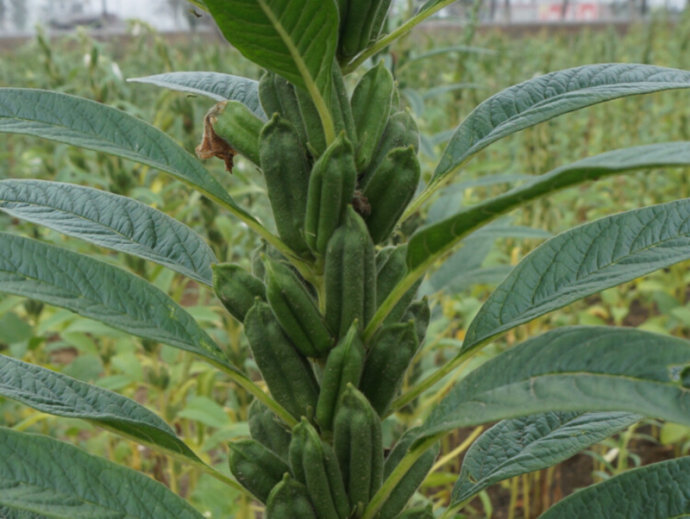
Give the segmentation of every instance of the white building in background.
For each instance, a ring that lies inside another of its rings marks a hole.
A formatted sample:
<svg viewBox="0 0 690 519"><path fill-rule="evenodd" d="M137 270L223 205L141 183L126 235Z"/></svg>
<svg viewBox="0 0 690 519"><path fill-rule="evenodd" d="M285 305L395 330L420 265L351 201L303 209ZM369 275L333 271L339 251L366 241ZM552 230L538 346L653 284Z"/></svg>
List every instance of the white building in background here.
<svg viewBox="0 0 690 519"><path fill-rule="evenodd" d="M118 31L123 30L128 19L138 18L162 31L184 31L200 22L191 13L192 6L185 0L0 0L0 36L32 32L37 24L65 30L81 25ZM661 7L677 11L684 9L690 0L484 0L483 21L518 23L537 22L581 22L632 18L641 11L640 7L644 5L650 10ZM440 11L451 17L461 16L472 0L459 1ZM407 6L408 0L393 0ZM424 0L417 0L421 6Z"/></svg>
<svg viewBox="0 0 690 519"><path fill-rule="evenodd" d="M161 31L171 31L186 30L190 28L188 11L191 5L184 0L0 0L0 36L19 33L32 32L37 24L59 28L68 28L76 25L99 26L99 19L110 25L114 24L125 26L127 20L133 18L141 19Z"/></svg>

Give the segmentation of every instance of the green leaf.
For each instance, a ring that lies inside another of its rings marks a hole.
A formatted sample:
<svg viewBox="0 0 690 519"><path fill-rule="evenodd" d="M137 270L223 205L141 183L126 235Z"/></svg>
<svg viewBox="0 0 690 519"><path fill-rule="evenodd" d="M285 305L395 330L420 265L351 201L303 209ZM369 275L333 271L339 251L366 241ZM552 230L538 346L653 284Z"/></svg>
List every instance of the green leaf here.
<svg viewBox="0 0 690 519"><path fill-rule="evenodd" d="M170 174L213 198L222 202L235 212L253 220L246 212L242 210L196 158L189 154L167 135L156 128L124 112L87 99L50 91L28 89L0 88L0 132L26 134L108 153L148 165Z"/></svg>
<svg viewBox="0 0 690 519"><path fill-rule="evenodd" d="M632 329L607 327L565 327L547 333L515 346L480 366L455 385L434 409L421 427L420 438L458 428L508 418L553 411L624 411L689 425L690 390L681 374L690 364L690 342L677 338Z"/></svg>
<svg viewBox="0 0 690 519"><path fill-rule="evenodd" d="M10 510L10 518L32 518L36 514L56 519L149 519L156 518L203 519L201 514L162 484L142 474L100 458L92 456L73 446L42 436L17 432L0 427L0 511L3 506Z"/></svg>
<svg viewBox="0 0 690 519"><path fill-rule="evenodd" d="M76 253L26 238L0 233L0 291L27 297L64 308L140 337L162 342L199 355L216 364L230 367L224 355L213 341L199 326L189 314L164 293L146 281L121 269Z"/></svg>
<svg viewBox="0 0 690 519"><path fill-rule="evenodd" d="M280 0L207 0L206 4L226 39L251 61L282 76L292 83L310 92L315 88L326 98L330 90L331 73L338 37L338 12L334 0L318 2L306 0L294 0L287 2Z"/></svg>
<svg viewBox="0 0 690 519"><path fill-rule="evenodd" d="M669 203L638 209L604 218L569 230L545 242L524 258L495 290L481 308L469 326L461 352L468 351L487 339L516 326L589 295L690 258L690 198Z"/></svg>
<svg viewBox="0 0 690 519"><path fill-rule="evenodd" d="M198 458L164 421L147 409L133 400L50 370L0 355L0 396L13 399L42 412L65 417L84 419L124 435L142 443L156 446L199 462Z"/></svg>
<svg viewBox="0 0 690 519"><path fill-rule="evenodd" d="M546 413L502 421L482 434L471 446L464 457L459 478L453 488L450 506L457 505L493 484L512 477L552 466L640 420L640 415L625 413L548 412Z"/></svg>
<svg viewBox="0 0 690 519"><path fill-rule="evenodd" d="M191 229L161 212L131 199L94 189L63 183L35 180L1 180L0 185L0 209L12 216L40 224L67 235L79 238L103 247L130 254L161 264L212 287L211 264L217 263L217 259L208 245Z"/></svg>
<svg viewBox="0 0 690 519"><path fill-rule="evenodd" d="M443 254L449 251L465 236L476 228L509 211L529 201L588 180L596 180L610 175L648 168L690 166L690 141L653 144L616 150L589 157L561 167L539 176L512 190L477 205L463 209L454 215L421 229L413 235L409 243L407 260L410 270L426 265L431 265Z"/></svg>
<svg viewBox="0 0 690 519"><path fill-rule="evenodd" d="M553 72L510 87L489 98L476 107L458 127L444 152L432 178L432 184L455 171L471 156L497 140L521 130L563 114L602 102L630 95L650 93L664 90L690 87L690 71L647 65L614 63L589 65Z"/></svg>
<svg viewBox="0 0 690 519"><path fill-rule="evenodd" d="M129 82L147 83L179 91L206 96L216 101L235 100L244 104L256 115L265 120L266 116L260 104L258 94L258 82L249 78L216 72L188 71L190 72L172 72L128 79Z"/></svg>
<svg viewBox="0 0 690 519"><path fill-rule="evenodd" d="M13 509L8 508L0 505L0 516L4 519L46 519L46 516L37 514L30 512Z"/></svg>
<svg viewBox="0 0 690 519"><path fill-rule="evenodd" d="M628 471L598 484L582 489L559 502L541 515L539 519L580 519L584 517L593 517L596 509L596 516L608 519L678 519L690 517L690 495L687 490L690 486L690 457L683 457L649 465Z"/></svg>

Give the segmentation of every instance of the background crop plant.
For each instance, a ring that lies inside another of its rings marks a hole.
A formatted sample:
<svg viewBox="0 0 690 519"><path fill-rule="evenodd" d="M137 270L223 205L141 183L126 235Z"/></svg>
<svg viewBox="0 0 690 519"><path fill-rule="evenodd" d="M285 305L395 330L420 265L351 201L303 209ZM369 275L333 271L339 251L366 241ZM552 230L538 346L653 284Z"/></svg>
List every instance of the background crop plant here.
<svg viewBox="0 0 690 519"><path fill-rule="evenodd" d="M215 72L169 72L136 80L203 95L219 102L206 114L199 158L220 157L231 172L237 155L254 164L265 185L276 231L232 197L203 164L162 131L118 109L56 91L0 88L0 132L27 134L102 152L174 175L216 204L209 219L226 210L264 242L252 259L252 270L217 259L226 247L219 234L209 235L213 248L195 231L152 207L123 196L68 183L27 179L0 180L0 207L6 214L163 266L209 288L242 326L261 382L228 344L219 343L181 306L148 280L93 257L15 234L0 233L0 291L61 307L142 338L153 356L161 343L195 354L254 398L248 410L249 437L229 443L231 478L188 444L160 417L136 401L13 357L0 355L0 394L45 413L81 418L167 454L263 504L266 518L364 519L454 517L476 495L494 483L553 465L647 416L690 426L690 342L639 330L600 326L561 327L530 338L458 377L459 370L497 336L574 301L687 259L690 255L690 201L682 199L620 213L580 225L547 240L513 268L472 318L455 357L423 377L414 367L430 321L429 303L416 295L425 274L441 265L450 252L477 244L475 232L515 208L574 185L632 171L690 165L690 142L667 142L613 150L525 178L509 191L449 212L421 227L410 222L429 202L443 198L474 156L501 138L571 111L620 97L690 87L690 72L644 64L586 65L541 75L502 91L479 104L456 128L433 172L422 171L418 158L420 134L389 67L371 57L451 1L430 0L393 32L382 31L391 1L199 0L193 3L213 16L228 41L264 71L259 80ZM141 474L51 438L2 428L0 432L0 516L9 518L82 517L200 518L202 514L171 490ZM540 517L667 518L690 514L690 457L680 458L627 471L564 499ZM452 455L468 449L448 502L417 504L412 497L430 473L449 459L437 460L440 441L455 429L499 422L484 432L479 427ZM415 408L418 396L446 381L433 407L391 427L390 417Z"/></svg>

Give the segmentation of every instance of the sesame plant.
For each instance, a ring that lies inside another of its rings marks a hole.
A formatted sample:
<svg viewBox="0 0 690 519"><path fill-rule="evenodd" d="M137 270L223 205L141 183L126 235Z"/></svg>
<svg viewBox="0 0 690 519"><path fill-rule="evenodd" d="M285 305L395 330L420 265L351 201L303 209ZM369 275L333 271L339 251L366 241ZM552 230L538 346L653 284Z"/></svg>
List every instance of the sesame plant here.
<svg viewBox="0 0 690 519"><path fill-rule="evenodd" d="M51 90L0 88L0 131L43 137L134 161L181 179L257 234L265 244L249 272L240 265L220 263L207 243L185 224L130 198L72 184L27 179L0 180L0 208L7 214L104 247L155 262L210 288L231 315L241 323L262 382L246 366L234 365L225 345L217 343L179 304L146 280L106 262L18 234L0 233L0 290L70 310L146 340L179 348L205 361L254 397L248 420L251 437L230 443L230 477L210 466L155 413L135 401L19 359L0 355L0 394L45 413L83 419L190 464L264 504L266 518L364 519L454 517L474 495L499 481L555 464L647 416L690 426L690 341L617 327L561 327L519 343L458 379L417 425L401 433L392 445L384 444L381 423L458 370L500 334L579 299L690 258L690 200L677 200L613 215L575 227L544 242L510 271L474 317L455 357L415 384L401 385L425 337L430 315L428 302L415 296L421 280L475 231L515 208L574 185L632 171L690 165L689 142L667 142L609 151L539 174L506 192L422 227L409 224L484 148L509 135L574 110L621 97L690 87L690 72L641 64L596 64L549 73L508 88L479 104L456 128L434 170L422 172L417 154L420 139L414 119L401 103L394 76L376 54L451 1L430 0L393 32L383 30L391 1L324 0L196 0L195 4L212 15L228 41L265 71L259 81L218 72L176 72L136 79L143 82L203 95L217 101L205 117L203 137L195 152L200 159L221 158L230 172L237 153L255 165L268 195L276 230L238 204L197 158L158 129L118 109ZM0 428L0 516L8 518L202 518L200 512L163 485L134 470L100 458L53 438ZM670 518L690 514L690 458L684 457L628 471L566 498L541 515L545 518ZM496 421L468 449L448 503L417 505L412 498L434 465L440 440L456 429Z"/></svg>

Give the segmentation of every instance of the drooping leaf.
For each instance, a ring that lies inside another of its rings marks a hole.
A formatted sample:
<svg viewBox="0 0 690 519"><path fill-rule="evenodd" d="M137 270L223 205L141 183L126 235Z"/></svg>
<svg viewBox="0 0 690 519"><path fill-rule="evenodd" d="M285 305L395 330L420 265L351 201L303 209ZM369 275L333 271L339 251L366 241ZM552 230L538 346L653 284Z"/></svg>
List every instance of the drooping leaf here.
<svg viewBox="0 0 690 519"><path fill-rule="evenodd" d="M553 72L510 87L489 98L476 107L458 127L444 152L432 178L432 183L453 172L463 164L465 160L498 139L563 114L602 102L630 95L650 93L664 90L690 87L690 71L639 64L609 63L589 65Z"/></svg>
<svg viewBox="0 0 690 519"><path fill-rule="evenodd" d="M260 104L258 96L258 82L249 78L216 72L198 71L187 71L183 72L172 72L127 79L131 82L147 83L179 91L192 93L208 97L216 101L235 100L244 104L256 115L265 120L266 116Z"/></svg>
<svg viewBox="0 0 690 519"><path fill-rule="evenodd" d="M24 296L67 309L140 337L162 342L199 355L217 364L228 366L227 360L219 348L186 311L160 290L142 279L121 269L85 256L31 239L0 233L0 291Z"/></svg>
<svg viewBox="0 0 690 519"><path fill-rule="evenodd" d="M594 180L617 174L648 168L690 166L690 141L653 144L616 150L589 157L561 167L539 176L519 187L477 205L463 209L454 215L432 224L421 229L412 236L408 248L407 262L411 270L423 265L431 265L443 254L449 251L469 232L499 216L529 201L588 180Z"/></svg>
<svg viewBox="0 0 690 519"><path fill-rule="evenodd" d="M680 376L690 365L690 341L627 328L601 327L563 327L539 336L513 347L480 366L455 385L434 409L420 429L420 437L486 422L552 411L623 411L690 425L690 389L687 376Z"/></svg>
<svg viewBox="0 0 690 519"><path fill-rule="evenodd" d="M491 485L512 477L552 466L640 420L640 415L619 412L597 413L563 412L549 412L542 414L506 420L500 422L482 434L471 446L464 457L459 478L453 488L450 507L460 503Z"/></svg>
<svg viewBox="0 0 690 519"><path fill-rule="evenodd" d="M124 112L87 99L56 92L32 89L0 88L0 132L26 134L111 154L142 163L169 173L211 197L223 202L236 213L251 218L245 211L241 209L195 157L185 151L170 137L156 128Z"/></svg>
<svg viewBox="0 0 690 519"><path fill-rule="evenodd" d="M610 519L680 519L690 517L690 495L687 490L690 486L690 456L652 464L631 470L600 483L581 490L560 501L540 516L540 519L576 519L595 516Z"/></svg>
<svg viewBox="0 0 690 519"><path fill-rule="evenodd" d="M545 242L525 257L496 289L481 308L468 328L462 351L466 351L493 336L591 294L690 258L690 198L639 209L604 218L569 230Z"/></svg>
<svg viewBox="0 0 690 519"><path fill-rule="evenodd" d="M64 183L36 180L10 180L0 180L0 209L12 216L45 226L57 231L101 246L156 262L210 286L212 282L211 264L218 263L214 253L201 237L188 227L159 211L129 198L90 188Z"/></svg>
<svg viewBox="0 0 690 519"><path fill-rule="evenodd" d="M166 423L156 415L135 401L106 390L53 371L2 355L0 355L0 395L10 398L43 412L60 416L87 420L125 435L137 441L154 445L200 462L197 457Z"/></svg>
<svg viewBox="0 0 690 519"><path fill-rule="evenodd" d="M88 454L73 446L47 437L0 428L0 510L4 507L10 511L12 518L49 517L53 519L149 519L156 518L203 519L202 514L162 484L143 474Z"/></svg>
<svg viewBox="0 0 690 519"><path fill-rule="evenodd" d="M331 67L334 59L338 35L338 10L333 0L318 2L306 0L293 0L289 2L278 0L206 0L205 3L226 39L251 61L282 76L289 81L311 93L318 91L324 99L328 99L331 79Z"/></svg>

